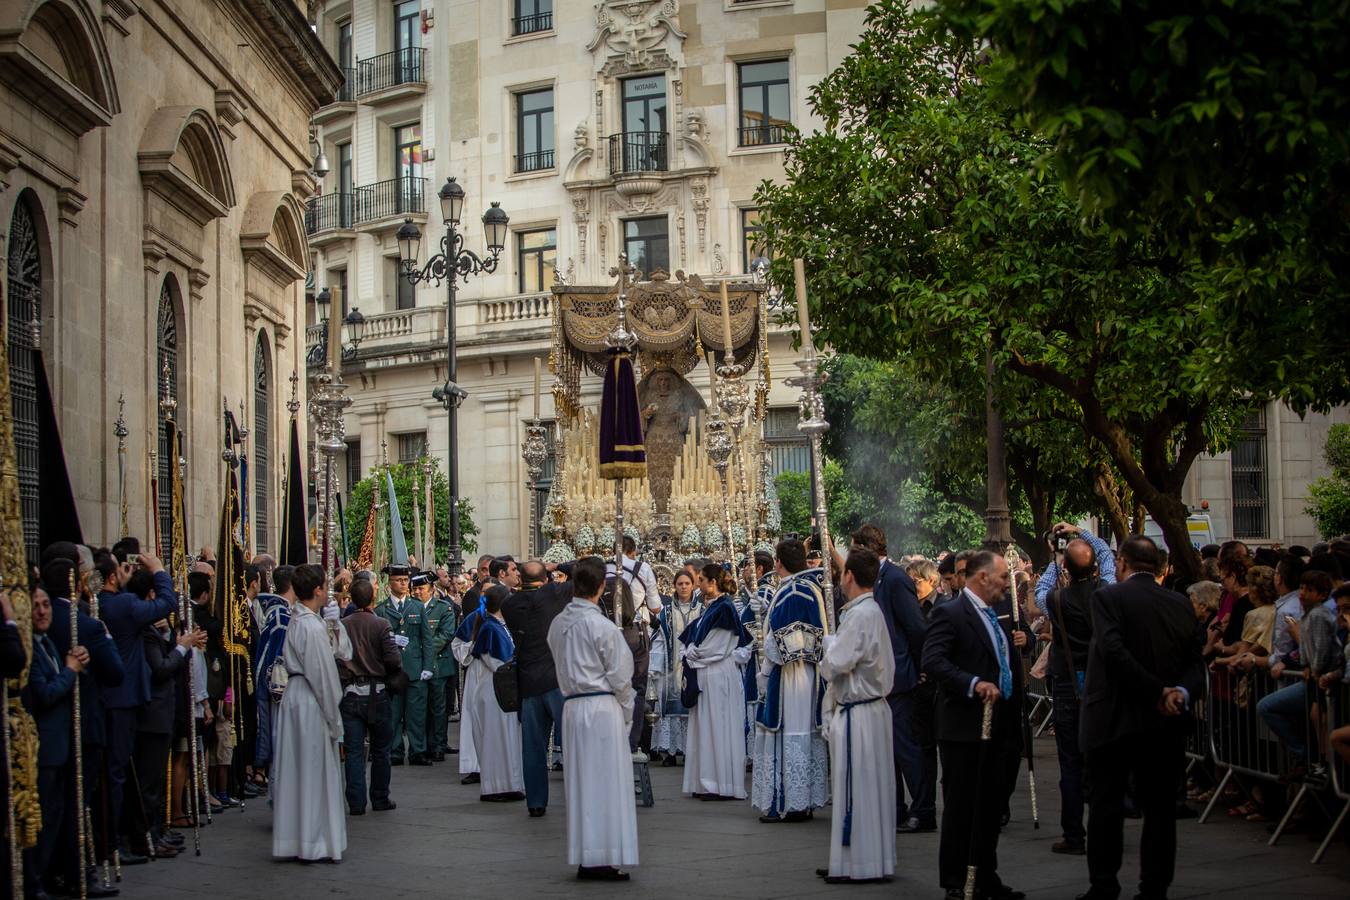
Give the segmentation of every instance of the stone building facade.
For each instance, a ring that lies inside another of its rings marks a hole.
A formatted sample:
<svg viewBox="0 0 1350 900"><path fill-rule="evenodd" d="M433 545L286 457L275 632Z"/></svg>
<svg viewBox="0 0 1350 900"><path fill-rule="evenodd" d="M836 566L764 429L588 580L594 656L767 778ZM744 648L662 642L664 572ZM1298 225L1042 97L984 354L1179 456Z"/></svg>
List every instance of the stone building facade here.
<svg viewBox="0 0 1350 900"><path fill-rule="evenodd" d="M86 540L114 541L120 531L117 418L124 401L126 494L130 532L145 539L153 532L151 506L167 508L167 477L159 499L149 497L150 451L156 449L162 473L169 464L158 414L164 364L186 442L188 540L192 548L215 542L223 483L222 409L227 403L250 429L248 448L256 475L248 496L258 547L275 546L290 373L303 370L304 282L310 260L303 206L315 189L308 132L311 112L330 103L342 79L309 25L307 4L293 0L11 0L0 5L0 253L22 498L29 527L39 506L35 471L39 454L32 391L34 368L40 358L50 381ZM41 357L32 353L32 322L40 331Z"/></svg>
<svg viewBox="0 0 1350 900"><path fill-rule="evenodd" d="M783 125L817 128L806 101L810 87L842 61L864 26L865 0L508 0L502 4L458 0L328 0L315 29L346 78L334 101L312 119L332 168L306 209L314 288L329 287L334 317L358 308L367 323L359 347L348 329L344 374L354 400L346 418L348 449L342 482L348 485L386 457L393 462L429 453L444 466L447 449L446 413L430 394L445 381L446 288L408 285L399 279L396 231L409 218L422 229L422 262L444 234L435 194L450 176L467 190L463 227L468 248L484 253L479 216L495 201L510 215L510 232L496 271L461 284L456 311L460 385L468 392L459 414L460 478L481 530L480 549L524 553L531 507L543 501L528 486L519 448L532 406L532 358L547 356L551 332L553 267L573 285L612 284L608 271L625 249L641 269L685 270L710 280L743 278L756 251L754 193L761 180L783 177ZM1302 509L1307 482L1321 470L1320 448L1327 422L1315 416L1305 422L1275 405L1265 415L1271 425L1230 454L1200 460L1187 490L1190 503L1208 500L1217 534L1309 541L1311 524ZM775 472L808 464L796 427L796 391L783 385L795 358L784 333L770 338L773 379L767 428ZM320 343L319 309L311 305L307 345ZM592 379L586 402L598 405L598 380ZM553 417L552 398L543 397L543 417Z"/></svg>
<svg viewBox="0 0 1350 900"><path fill-rule="evenodd" d="M445 380L445 287L401 285L395 231L409 217L423 230L423 261L444 232L435 195L448 176L466 188L465 245L482 255L485 248L479 216L494 201L510 215L510 233L495 272L463 282L457 300L459 382L469 395L459 412L460 477L487 550L521 553L527 547L530 504L543 502L528 486L519 448L531 409L533 357L547 357L551 332L553 267L571 284L613 284L608 272L625 249L639 269L694 272L710 281L744 278L756 253L754 195L760 181L782 177L784 126L816 127L805 102L809 88L841 60L861 30L865 4L856 0L638 0L577 3L523 0L494 4L424 0L342 0L325 4L317 31L348 77L339 99L313 117L332 168L308 210L316 287L329 286L334 316L358 307L366 322L364 338L343 367L355 401L347 413L347 484L381 460L415 459L424 449L444 465L447 445L446 414L430 393ZM801 468L806 458L796 431L796 391L781 384L793 358L785 333L770 339L774 378L769 429L778 435L774 466ZM599 405L599 380L585 388L590 406ZM543 417L553 416L552 398L544 397ZM317 345L321 328L315 324L307 341Z"/></svg>

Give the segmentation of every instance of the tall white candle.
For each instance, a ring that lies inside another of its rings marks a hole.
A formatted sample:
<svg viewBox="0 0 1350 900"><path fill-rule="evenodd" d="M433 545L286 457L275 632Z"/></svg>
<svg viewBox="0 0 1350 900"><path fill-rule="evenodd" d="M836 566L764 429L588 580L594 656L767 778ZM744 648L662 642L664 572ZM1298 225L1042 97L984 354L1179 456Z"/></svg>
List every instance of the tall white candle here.
<svg viewBox="0 0 1350 900"><path fill-rule="evenodd" d="M799 324L802 336L802 348L804 352L809 351L812 347L812 340L810 330L810 321L808 305L804 261L798 257L794 262L795 285Z"/></svg>

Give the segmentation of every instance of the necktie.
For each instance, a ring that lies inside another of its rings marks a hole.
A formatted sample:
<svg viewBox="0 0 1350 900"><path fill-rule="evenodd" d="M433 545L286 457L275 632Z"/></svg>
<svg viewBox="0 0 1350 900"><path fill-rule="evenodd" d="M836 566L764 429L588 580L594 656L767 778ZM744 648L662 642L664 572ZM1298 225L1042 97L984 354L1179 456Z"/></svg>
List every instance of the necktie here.
<svg viewBox="0 0 1350 900"><path fill-rule="evenodd" d="M53 669L59 673L62 667L49 638L44 634L37 634L37 643L44 653L46 657L52 665Z"/></svg>
<svg viewBox="0 0 1350 900"><path fill-rule="evenodd" d="M999 688L1001 695L1005 698L1009 698L1012 693L1012 677L1002 630L998 622L996 614L992 608L985 606L982 611L993 627L995 638L995 647L998 658L1000 671L999 680Z"/></svg>

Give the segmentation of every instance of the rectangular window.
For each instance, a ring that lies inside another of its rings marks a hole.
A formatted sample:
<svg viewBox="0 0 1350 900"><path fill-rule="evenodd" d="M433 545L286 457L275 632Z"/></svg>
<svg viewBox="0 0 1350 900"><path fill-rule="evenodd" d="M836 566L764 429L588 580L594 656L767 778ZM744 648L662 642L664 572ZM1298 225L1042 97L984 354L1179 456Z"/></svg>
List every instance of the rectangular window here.
<svg viewBox="0 0 1350 900"><path fill-rule="evenodd" d="M787 60L742 63L738 65L740 108L739 147L749 147L780 144L786 141L787 127L791 121L791 99L789 85L789 66Z"/></svg>
<svg viewBox="0 0 1350 900"><path fill-rule="evenodd" d="M348 504L350 504L352 488L364 478L361 457L361 442L359 438L346 441L346 484Z"/></svg>
<svg viewBox="0 0 1350 900"><path fill-rule="evenodd" d="M339 67L343 69L344 73L350 71L354 64L353 59L352 24L350 18L337 24L337 59Z"/></svg>
<svg viewBox="0 0 1350 900"><path fill-rule="evenodd" d="M352 144L348 142L337 145L338 167L337 175L338 205L338 228L351 228L354 220L354 197Z"/></svg>
<svg viewBox="0 0 1350 900"><path fill-rule="evenodd" d="M396 212L421 212L423 208L423 191L421 129L420 123L394 128L395 150L395 196Z"/></svg>
<svg viewBox="0 0 1350 900"><path fill-rule="evenodd" d="M555 166L554 102L553 88L519 93L515 95L517 113L516 172L523 173L551 169Z"/></svg>
<svg viewBox="0 0 1350 900"><path fill-rule="evenodd" d="M665 79L661 74L627 79L622 82L623 130L627 133L665 133L667 113Z"/></svg>
<svg viewBox="0 0 1350 900"><path fill-rule="evenodd" d="M742 208L740 213L743 248L743 270L746 274L751 272L751 264L756 258L768 256L768 249L763 240L762 227L760 223L760 211L756 208Z"/></svg>
<svg viewBox="0 0 1350 900"><path fill-rule="evenodd" d="M1264 538L1269 536L1267 459L1266 446L1266 426L1264 410L1256 410L1249 414L1241 425L1239 435L1231 450L1231 470L1233 501L1233 537L1239 539Z"/></svg>
<svg viewBox="0 0 1350 900"><path fill-rule="evenodd" d="M554 276L553 272L557 257L556 228L517 232L517 255L518 287L519 293L535 293L548 290L554 283Z"/></svg>
<svg viewBox="0 0 1350 900"><path fill-rule="evenodd" d="M401 268L397 257L387 257L385 261L386 271L386 283L389 287L386 297L392 296L395 310L413 309L415 305L415 288L405 276Z"/></svg>
<svg viewBox="0 0 1350 900"><path fill-rule="evenodd" d="M624 247L630 264L638 269L644 279L658 269L669 272L669 254L668 221L665 216L624 220Z"/></svg>
<svg viewBox="0 0 1350 900"><path fill-rule="evenodd" d="M398 0L394 4L394 49L400 51L421 47L420 0Z"/></svg>
<svg viewBox="0 0 1350 900"><path fill-rule="evenodd" d="M811 468L809 440L798 430L799 412L796 407L769 408L765 422L765 442L769 451L769 457L771 478L784 472L796 472L809 473Z"/></svg>
<svg viewBox="0 0 1350 900"><path fill-rule="evenodd" d="M426 431L397 435L398 447L398 462L403 464L416 462L426 454L427 438Z"/></svg>
<svg viewBox="0 0 1350 900"><path fill-rule="evenodd" d="M513 35L522 35L551 30L553 26L552 20L553 8L552 0L515 0L514 4L513 27Z"/></svg>

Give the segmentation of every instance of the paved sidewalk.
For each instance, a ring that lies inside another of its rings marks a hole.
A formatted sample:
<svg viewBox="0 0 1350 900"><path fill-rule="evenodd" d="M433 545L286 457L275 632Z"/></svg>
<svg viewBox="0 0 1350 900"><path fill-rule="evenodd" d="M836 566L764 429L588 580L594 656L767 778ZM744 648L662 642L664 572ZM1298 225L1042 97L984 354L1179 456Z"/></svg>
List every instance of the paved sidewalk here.
<svg viewBox="0 0 1350 900"><path fill-rule="evenodd" d="M469 897L595 897L637 895L647 898L890 897L941 898L936 882L937 834L897 837L899 868L895 882L884 886L826 887L813 872L827 861L830 813L824 809L809 824L769 826L760 824L748 804L707 804L680 796L680 768L652 768L657 806L638 812L642 861L629 885L578 884L565 860L565 819L560 772L552 775L552 800L547 817L529 820L523 804L480 804L477 786L461 786L453 760L430 768L395 768L393 790L398 810L349 819L349 851L341 865L280 862L270 859L270 811L262 800L220 816L202 832L203 853L124 870L123 898L273 898L279 900L332 897L426 900ZM1207 825L1179 822L1179 866L1171 898L1345 898L1350 891L1350 851L1344 841L1333 846L1320 866L1308 864L1316 845L1303 835L1290 835L1274 848L1266 847L1266 826L1231 820L1221 813ZM1058 807L1052 741L1037 740L1037 768L1041 829L1032 830L1024 775L1013 803L1014 817L1000 843L1000 872L1005 881L1034 898L1071 898L1086 888L1086 860L1050 854L1049 847L1057 838ZM1130 898L1141 823L1127 822L1124 898Z"/></svg>

